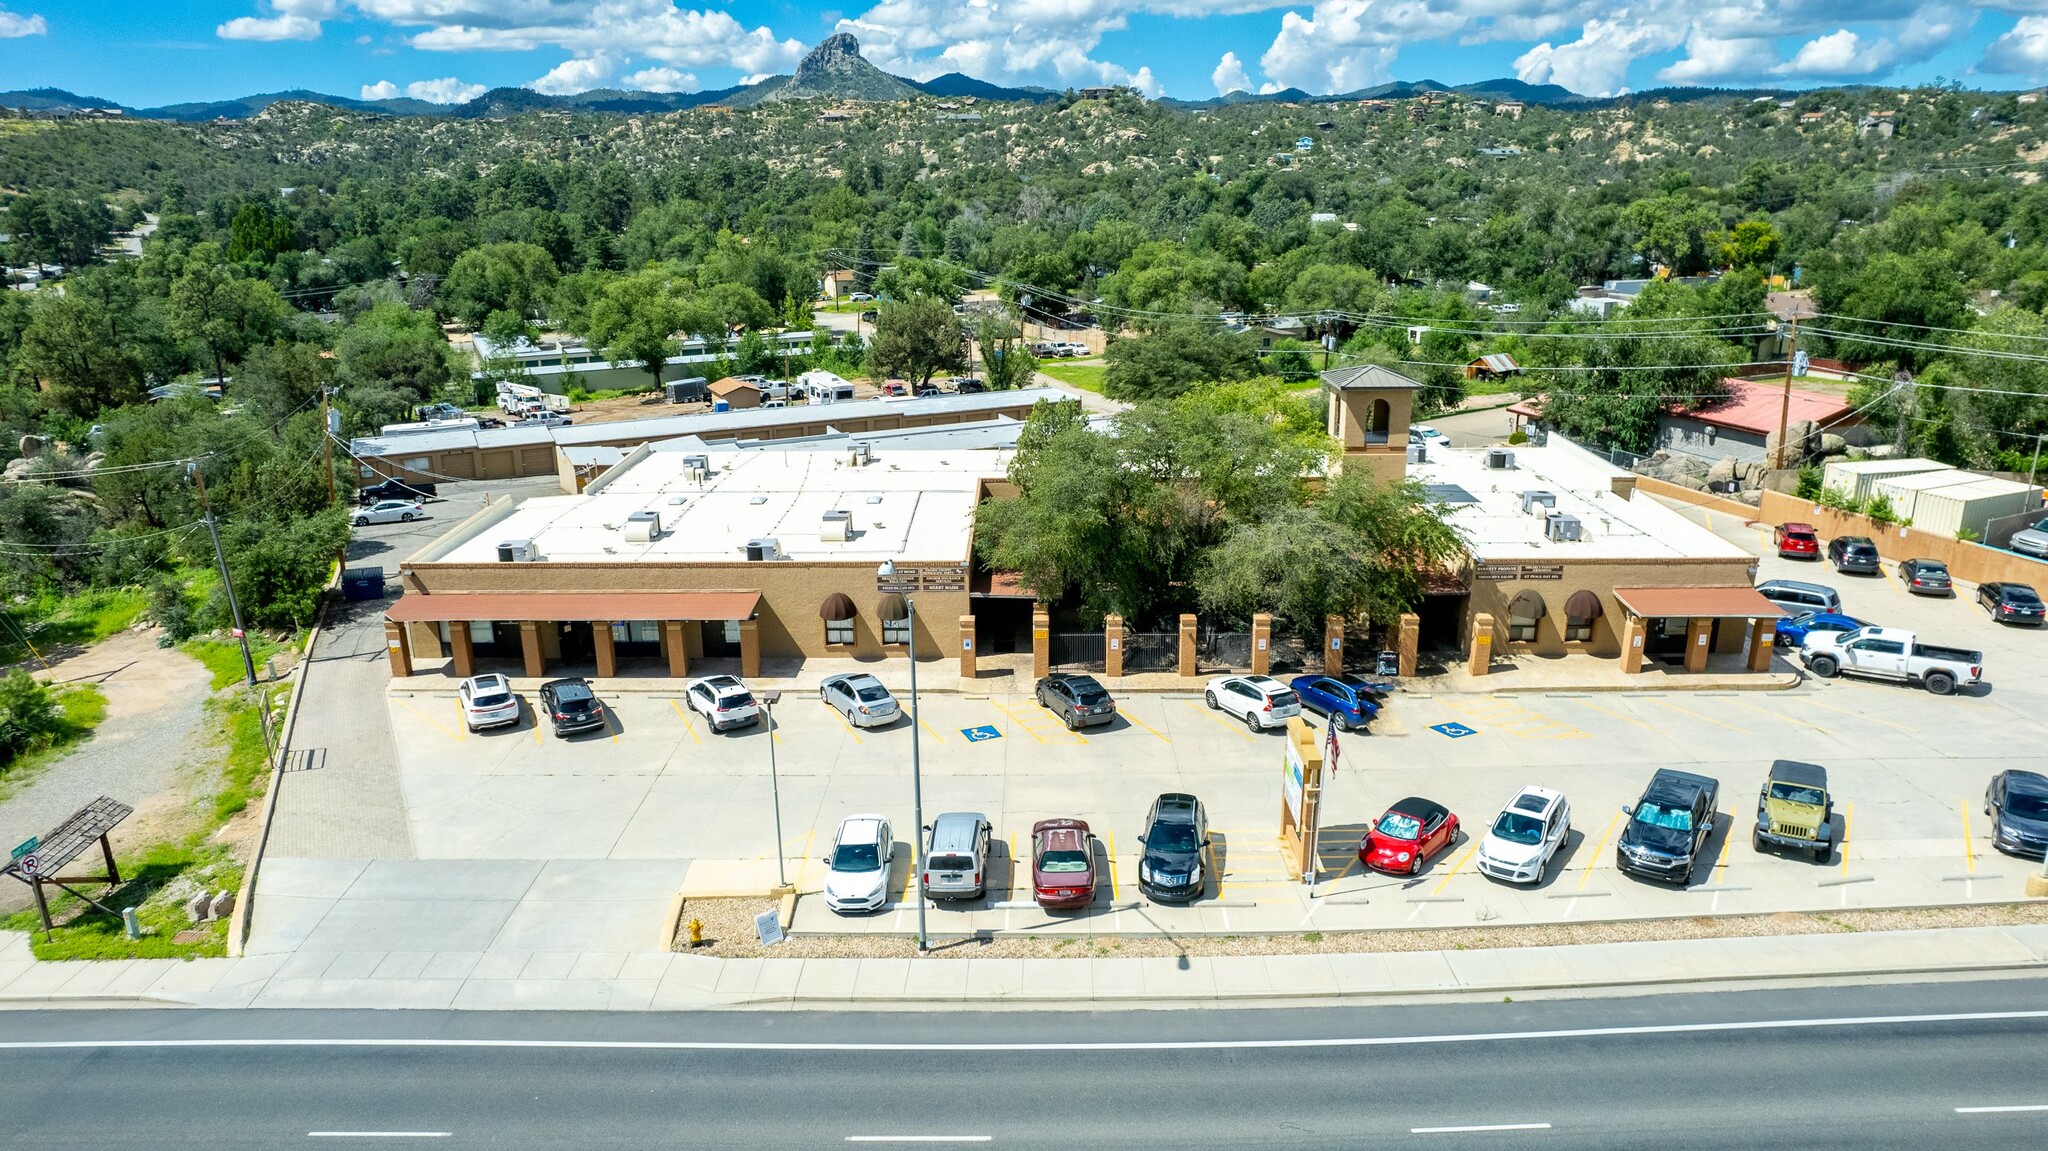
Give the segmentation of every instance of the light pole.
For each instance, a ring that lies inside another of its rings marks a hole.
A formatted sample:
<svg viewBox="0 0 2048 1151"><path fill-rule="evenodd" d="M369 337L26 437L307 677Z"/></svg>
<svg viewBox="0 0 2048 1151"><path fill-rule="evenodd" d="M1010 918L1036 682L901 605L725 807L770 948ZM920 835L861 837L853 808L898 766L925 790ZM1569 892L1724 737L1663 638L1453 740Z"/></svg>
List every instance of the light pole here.
<svg viewBox="0 0 2048 1151"><path fill-rule="evenodd" d="M764 706L769 736L769 753L774 814L775 837L779 887L787 887L784 861L782 823L780 816L779 791L779 778L777 770L775 748L775 726L773 718L773 705L778 702L781 694L780 689L765 689L757 692L757 697Z"/></svg>
<svg viewBox="0 0 2048 1151"><path fill-rule="evenodd" d="M909 635L907 647L910 664L911 736L913 783L913 821L916 829L913 850L912 882L917 891L917 949L920 954L929 951L924 890L919 869L922 865L924 828L922 816L919 730L921 726L918 703L915 645L915 609L913 596L896 594L884 599L880 612L886 621L906 620ZM877 569L878 586L895 580L894 561L885 560ZM900 601L901 615L892 611Z"/></svg>

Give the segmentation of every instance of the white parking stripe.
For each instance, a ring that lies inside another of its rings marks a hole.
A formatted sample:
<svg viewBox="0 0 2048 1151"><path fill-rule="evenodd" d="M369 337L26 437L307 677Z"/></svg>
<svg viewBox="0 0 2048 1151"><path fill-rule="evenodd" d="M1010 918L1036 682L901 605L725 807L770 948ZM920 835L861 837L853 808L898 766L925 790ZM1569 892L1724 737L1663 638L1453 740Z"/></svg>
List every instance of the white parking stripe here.
<svg viewBox="0 0 2048 1151"><path fill-rule="evenodd" d="M1511 1124L1469 1125L1424 1127L1411 1128L1411 1134L1463 1133L1529 1130L1547 1130L1551 1128L1550 1123L1517 1123Z"/></svg>

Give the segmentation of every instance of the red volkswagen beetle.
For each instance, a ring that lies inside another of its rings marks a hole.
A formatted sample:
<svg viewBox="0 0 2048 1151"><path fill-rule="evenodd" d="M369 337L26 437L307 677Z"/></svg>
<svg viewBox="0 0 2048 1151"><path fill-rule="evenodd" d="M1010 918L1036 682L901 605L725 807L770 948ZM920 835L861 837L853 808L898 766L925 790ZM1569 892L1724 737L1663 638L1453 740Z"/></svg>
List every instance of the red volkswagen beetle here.
<svg viewBox="0 0 2048 1151"><path fill-rule="evenodd" d="M1041 907L1052 909L1084 908L1092 903L1095 895L1095 872L1090 829L1086 822L1076 819L1046 819L1033 824L1031 858L1034 899Z"/></svg>
<svg viewBox="0 0 2048 1151"><path fill-rule="evenodd" d="M1368 831L1361 841L1358 854L1362 863L1371 868L1389 873L1418 874L1429 858L1451 846L1457 840L1459 824L1457 816L1441 805L1420 797L1408 797L1393 804Z"/></svg>

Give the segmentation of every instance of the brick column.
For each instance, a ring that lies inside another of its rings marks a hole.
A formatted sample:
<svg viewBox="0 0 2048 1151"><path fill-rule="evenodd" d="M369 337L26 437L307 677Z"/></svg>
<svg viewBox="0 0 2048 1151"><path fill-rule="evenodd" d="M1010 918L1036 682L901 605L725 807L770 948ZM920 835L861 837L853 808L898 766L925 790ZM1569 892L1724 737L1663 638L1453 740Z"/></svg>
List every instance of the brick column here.
<svg viewBox="0 0 2048 1151"><path fill-rule="evenodd" d="M1411 677L1416 674L1419 654L1419 634L1420 624L1419 615L1412 613L1404 613L1399 618L1397 632L1397 650L1399 673L1402 677Z"/></svg>
<svg viewBox="0 0 2048 1151"><path fill-rule="evenodd" d="M1123 617L1115 614L1105 616L1105 676L1113 678L1121 677L1124 673L1124 651L1125 627Z"/></svg>
<svg viewBox="0 0 2048 1151"><path fill-rule="evenodd" d="M1032 674L1034 681L1050 674L1050 627L1049 614L1043 606L1035 607L1032 615L1031 628L1033 648L1033 669Z"/></svg>
<svg viewBox="0 0 2048 1151"><path fill-rule="evenodd" d="M591 625L593 634L596 675L601 678L614 678L618 675L615 642L611 621L593 621Z"/></svg>
<svg viewBox="0 0 2048 1151"><path fill-rule="evenodd" d="M1192 614L1183 614L1179 617L1178 654L1178 674L1184 677L1194 677L1197 673L1196 649L1197 637L1197 617Z"/></svg>
<svg viewBox="0 0 2048 1151"><path fill-rule="evenodd" d="M758 677L761 673L761 657L758 620L749 619L739 623L741 654L741 673L744 678Z"/></svg>
<svg viewBox="0 0 2048 1151"><path fill-rule="evenodd" d="M1644 648L1647 632L1647 622L1645 618L1630 614L1626 619L1621 637L1621 651L1619 665L1622 674L1636 674L1642 671L1645 652Z"/></svg>
<svg viewBox="0 0 2048 1151"><path fill-rule="evenodd" d="M1468 673L1473 676L1483 676L1489 673L1492 653L1494 621L1490 613L1478 613L1473 619L1470 649L1468 660Z"/></svg>
<svg viewBox="0 0 2048 1151"><path fill-rule="evenodd" d="M1764 672L1770 670L1775 634L1775 618L1759 618L1751 621L1747 669L1752 672Z"/></svg>
<svg viewBox="0 0 2048 1151"><path fill-rule="evenodd" d="M689 661L685 628L688 621L662 620L662 630L668 665L669 677L682 678L689 674Z"/></svg>
<svg viewBox="0 0 2048 1151"><path fill-rule="evenodd" d="M1332 676L1342 674L1344 667L1344 620L1342 615L1326 615L1325 626L1325 639L1323 645L1323 660L1324 674Z"/></svg>
<svg viewBox="0 0 2048 1151"><path fill-rule="evenodd" d="M545 663L541 643L538 621L520 621L522 655L524 663L524 674L531 678L541 678L545 673Z"/></svg>
<svg viewBox="0 0 2048 1151"><path fill-rule="evenodd" d="M1250 669L1253 674L1262 675L1269 674L1271 662L1271 642L1272 618L1269 613L1256 613L1252 620L1252 642L1250 660Z"/></svg>
<svg viewBox="0 0 2048 1151"><path fill-rule="evenodd" d="M403 625L387 621L385 627L387 650L392 676L397 677L410 677L413 673L409 638Z"/></svg>
<svg viewBox="0 0 2048 1151"><path fill-rule="evenodd" d="M977 638L976 619L972 614L959 616L958 627L960 637L959 674L963 680L972 680L977 678Z"/></svg>
<svg viewBox="0 0 2048 1151"><path fill-rule="evenodd" d="M1684 664L1685 670L1689 672L1700 672L1705 670L1708 655L1712 626L1712 619L1692 618L1688 620Z"/></svg>
<svg viewBox="0 0 2048 1151"><path fill-rule="evenodd" d="M475 675L475 664L474 645L469 622L457 620L449 623L450 634L449 645L454 674L461 678L468 678Z"/></svg>

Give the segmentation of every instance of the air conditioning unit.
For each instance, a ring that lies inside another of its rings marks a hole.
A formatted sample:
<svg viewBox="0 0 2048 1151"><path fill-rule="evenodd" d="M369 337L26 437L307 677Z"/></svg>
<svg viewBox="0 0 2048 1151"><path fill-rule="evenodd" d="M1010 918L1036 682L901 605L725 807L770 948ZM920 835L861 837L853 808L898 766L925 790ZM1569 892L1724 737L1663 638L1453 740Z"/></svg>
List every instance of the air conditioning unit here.
<svg viewBox="0 0 2048 1151"><path fill-rule="evenodd" d="M534 541L530 539L501 541L497 546L498 562L534 562L538 560L539 554Z"/></svg>
<svg viewBox="0 0 2048 1151"><path fill-rule="evenodd" d="M682 456L682 464L685 468L694 467L708 471L710 462L708 454L690 453Z"/></svg>
<svg viewBox="0 0 2048 1151"><path fill-rule="evenodd" d="M1555 511L1557 499L1554 493L1541 490L1529 490L1523 492L1521 498L1521 507L1524 514L1548 514Z"/></svg>
<svg viewBox="0 0 2048 1151"><path fill-rule="evenodd" d="M1427 462L1426 446L1419 444L1409 444L1406 450L1406 463L1415 464Z"/></svg>
<svg viewBox="0 0 2048 1151"><path fill-rule="evenodd" d="M1555 542L1578 541L1582 538L1582 522L1578 517L1563 513L1552 512L1547 516L1546 529L1547 538Z"/></svg>
<svg viewBox="0 0 2048 1151"><path fill-rule="evenodd" d="M1503 448L1494 448L1488 450L1485 457L1485 467L1496 470L1511 469L1516 465L1513 451Z"/></svg>
<svg viewBox="0 0 2048 1151"><path fill-rule="evenodd" d="M650 543L661 535L660 515L657 511L646 510L630 512L622 533L626 542Z"/></svg>
<svg viewBox="0 0 2048 1151"><path fill-rule="evenodd" d="M748 561L770 561L782 559L782 552L778 538L755 538L746 542L746 557Z"/></svg>
<svg viewBox="0 0 2048 1151"><path fill-rule="evenodd" d="M851 523L851 511L835 509L823 512L819 537L821 541L844 542L849 538Z"/></svg>

